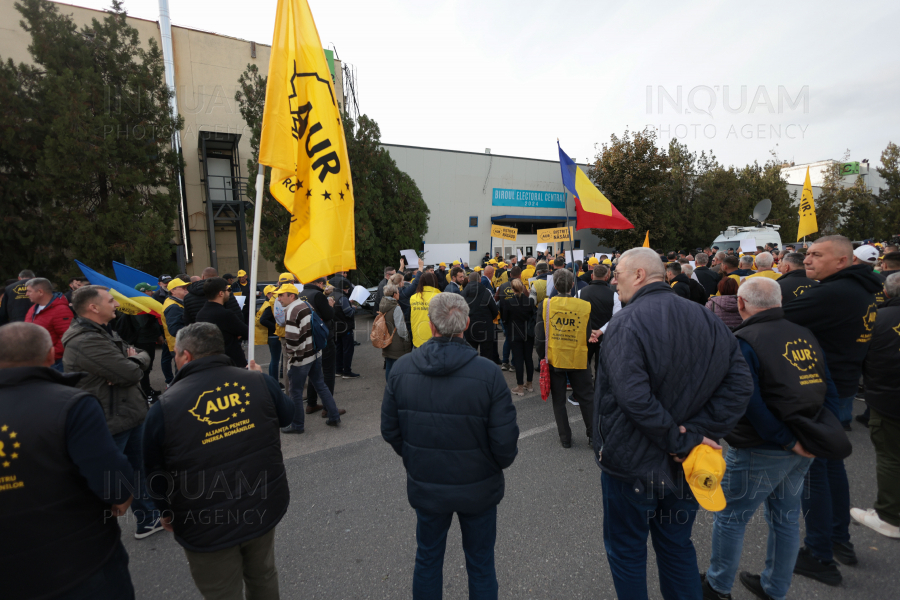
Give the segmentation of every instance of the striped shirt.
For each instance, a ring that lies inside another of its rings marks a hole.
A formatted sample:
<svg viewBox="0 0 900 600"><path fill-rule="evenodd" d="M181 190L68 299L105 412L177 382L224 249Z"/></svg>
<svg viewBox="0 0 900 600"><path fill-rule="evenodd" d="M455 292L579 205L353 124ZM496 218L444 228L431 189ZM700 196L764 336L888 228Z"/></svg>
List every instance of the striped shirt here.
<svg viewBox="0 0 900 600"><path fill-rule="evenodd" d="M322 354L315 351L312 329L312 312L309 306L305 301L298 299L289 305L285 310L285 345L290 367L306 365L315 361Z"/></svg>

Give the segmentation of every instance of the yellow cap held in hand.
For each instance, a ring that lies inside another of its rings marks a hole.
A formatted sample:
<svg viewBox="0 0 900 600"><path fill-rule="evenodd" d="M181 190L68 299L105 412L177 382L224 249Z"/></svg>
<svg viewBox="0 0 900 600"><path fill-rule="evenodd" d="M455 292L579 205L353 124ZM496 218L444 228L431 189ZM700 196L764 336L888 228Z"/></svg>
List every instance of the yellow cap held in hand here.
<svg viewBox="0 0 900 600"><path fill-rule="evenodd" d="M721 487L721 482L726 470L726 463L722 456L722 450L713 448L703 443L694 448L682 464L686 480L699 504L704 508L710 511L717 512L723 510L726 506L725 494Z"/></svg>

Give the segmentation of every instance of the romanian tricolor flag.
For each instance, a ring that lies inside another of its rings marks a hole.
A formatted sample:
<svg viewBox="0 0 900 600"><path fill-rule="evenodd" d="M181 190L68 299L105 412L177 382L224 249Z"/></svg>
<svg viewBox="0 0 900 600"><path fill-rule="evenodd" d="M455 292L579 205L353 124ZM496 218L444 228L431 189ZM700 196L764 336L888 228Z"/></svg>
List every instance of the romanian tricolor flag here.
<svg viewBox="0 0 900 600"><path fill-rule="evenodd" d="M113 260L113 267L116 278L120 283L132 288L141 283L146 283L156 287L159 279L156 277Z"/></svg>
<svg viewBox="0 0 900 600"><path fill-rule="evenodd" d="M156 300L147 295L91 269L77 260L75 262L92 285L98 285L107 287L120 306L119 311L128 315L151 314L158 318L162 315L163 311L162 305Z"/></svg>
<svg viewBox="0 0 900 600"><path fill-rule="evenodd" d="M564 187L575 196L576 210L576 230L591 228L602 229L630 229L634 227L591 182L584 173L564 152L558 144L560 163Z"/></svg>

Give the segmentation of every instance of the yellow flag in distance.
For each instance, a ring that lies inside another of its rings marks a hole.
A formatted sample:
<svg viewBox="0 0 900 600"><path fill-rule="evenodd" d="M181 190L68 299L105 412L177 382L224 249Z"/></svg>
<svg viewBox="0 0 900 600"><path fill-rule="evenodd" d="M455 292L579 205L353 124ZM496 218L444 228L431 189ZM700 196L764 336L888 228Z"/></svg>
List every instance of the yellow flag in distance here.
<svg viewBox="0 0 900 600"><path fill-rule="evenodd" d="M649 235L649 230L647 230L644 242L642 247L646 248L650 248Z"/></svg>
<svg viewBox="0 0 900 600"><path fill-rule="evenodd" d="M293 215L284 262L287 268L305 283L327 274L356 268L353 190L345 137L331 75L307 0L278 0L261 134L259 163L273 168L269 192Z"/></svg>
<svg viewBox="0 0 900 600"><path fill-rule="evenodd" d="M809 173L809 166L807 170L799 207L799 214L798 241L800 241L806 236L817 232L818 230L815 208L815 205Z"/></svg>

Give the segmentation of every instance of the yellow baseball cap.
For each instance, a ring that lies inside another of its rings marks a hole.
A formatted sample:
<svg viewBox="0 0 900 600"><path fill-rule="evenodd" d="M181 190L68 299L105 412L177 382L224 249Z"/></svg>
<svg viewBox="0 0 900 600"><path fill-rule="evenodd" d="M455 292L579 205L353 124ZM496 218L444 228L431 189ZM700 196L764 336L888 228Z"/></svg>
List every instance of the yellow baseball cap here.
<svg viewBox="0 0 900 600"><path fill-rule="evenodd" d="M459 260L456 260L451 264L455 265L459 265L461 264Z"/></svg>
<svg viewBox="0 0 900 600"><path fill-rule="evenodd" d="M501 268L504 268L508 265L504 262L501 262L497 265Z"/></svg>
<svg viewBox="0 0 900 600"><path fill-rule="evenodd" d="M441 267L445 267L447 266L445 262L440 262L439 265Z"/></svg>
<svg viewBox="0 0 900 600"><path fill-rule="evenodd" d="M483 268L479 266L475 266L473 270L475 271L479 271L479 272L483 270Z"/></svg>
<svg viewBox="0 0 900 600"><path fill-rule="evenodd" d="M493 258L489 260L489 264L496 264L498 263L497 259Z"/></svg>
<svg viewBox="0 0 900 600"><path fill-rule="evenodd" d="M721 449L716 450L706 444L700 444L694 448L682 464L686 480L699 504L705 509L715 512L723 510L726 506L726 499L720 484L726 470L726 464Z"/></svg>
<svg viewBox="0 0 900 600"><path fill-rule="evenodd" d="M175 288L189 285L189 282L186 282L178 278L170 280L166 287L170 290Z"/></svg>
<svg viewBox="0 0 900 600"><path fill-rule="evenodd" d="M243 277L247 276L247 272L244 270L239 270L237 273L237 277Z"/></svg>
<svg viewBox="0 0 900 600"><path fill-rule="evenodd" d="M278 282L280 283L289 282L293 282L294 278L292 274L288 272L289 273L282 273L279 277Z"/></svg>
<svg viewBox="0 0 900 600"><path fill-rule="evenodd" d="M290 283L285 283L280 286L274 293L277 295L288 293L299 295L299 290L294 284Z"/></svg>
<svg viewBox="0 0 900 600"><path fill-rule="evenodd" d="M609 259L604 259L602 262L603 265L611 265L612 263L613 262Z"/></svg>
<svg viewBox="0 0 900 600"><path fill-rule="evenodd" d="M588 265L595 265L599 264L599 259L596 257L590 257L587 262Z"/></svg>
<svg viewBox="0 0 900 600"><path fill-rule="evenodd" d="M276 287L272 285L266 285L263 291L265 296L272 292L276 291Z"/></svg>

